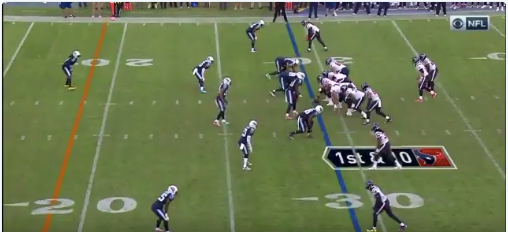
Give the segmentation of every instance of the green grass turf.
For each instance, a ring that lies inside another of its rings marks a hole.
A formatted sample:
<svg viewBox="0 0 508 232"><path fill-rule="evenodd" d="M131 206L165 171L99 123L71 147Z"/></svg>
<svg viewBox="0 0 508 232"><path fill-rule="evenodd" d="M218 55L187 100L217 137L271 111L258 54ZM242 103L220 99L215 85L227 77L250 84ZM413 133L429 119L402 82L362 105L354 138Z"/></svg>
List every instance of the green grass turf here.
<svg viewBox="0 0 508 232"><path fill-rule="evenodd" d="M53 217L50 231L77 230L80 221L84 223L81 231L139 231L152 229L155 217L149 210L151 203L168 184L178 184L181 192L169 211L173 231L230 231L230 222L226 155L230 159L231 191L234 202L235 231L353 231L347 209L331 209L324 204L335 203L347 208L346 203L324 198L327 194L341 193L335 174L321 158L325 146L316 124L315 138L289 141L285 134L296 127L296 122L283 120L285 105L282 97L273 98L267 94L278 83L263 76L274 68L270 63L277 56L294 56L294 51L284 24L268 25L259 32L258 53L252 54L242 24L218 24L220 60L206 74L207 95L199 94L191 71L196 64L210 54L218 59L214 24L129 24L125 32L123 23L109 24L99 57L110 63L96 68L60 196L73 201L73 206L55 210L72 210ZM384 110L395 118L393 124L383 125L395 145L444 145L458 168L454 170L388 171L362 172L389 193L411 193L424 199L420 208L393 209L415 231L496 231L504 228L504 180L492 163L505 164L505 97L505 60L470 60L474 57L486 57L489 53L505 51L505 39L496 31L466 33L450 31L446 20L397 21L397 25L417 51L427 53L440 67L439 82L446 90L453 102L437 86L438 97L419 105L413 101L417 95L414 69L409 60L414 54L390 21L325 23L319 25L330 50L322 53L316 43L316 53L301 54L312 62L305 66L314 89L318 88L313 78L323 69L319 63L329 56L352 57L351 76L358 85L367 80L382 96ZM73 49L80 49L83 60L92 59L101 30L102 24L66 24L36 23L4 79L4 203L27 203L27 206L5 206L4 228L13 231L40 231L46 218L32 213L45 205L36 201L51 198L89 70L88 66L81 64L73 68L77 91L69 92L64 89L60 64ZM323 116L333 146L349 146L349 138L357 146L373 145L373 138L357 117L346 118L326 106ZM364 180L360 171L342 171L362 229L371 225L371 202L363 187ZM212 100L219 81L218 63L223 73L233 79L228 116L231 123L226 132L211 125L217 111ZM236 142L239 133L251 118L259 121L254 140L253 171L241 171L241 157ZM29 24L25 23L4 23L4 63L12 57ZM128 197L126 207L117 200L111 203L111 209L127 213L101 213L106 198ZM304 31L299 24L291 24L300 52L305 50ZM92 168L97 157L96 169L86 214L82 215ZM128 66L127 59L149 59L149 66ZM309 108L308 92L302 88L305 98L299 102L299 109ZM387 231L393 231L397 226L388 218L383 216ZM505 34L503 19L493 18L494 24ZM318 197L318 201L296 201L291 198ZM492 156L492 161L477 140L482 140ZM403 196L396 201L406 206L411 202ZM346 122L349 134L345 134L342 119ZM472 128L478 137L467 131ZM98 141L102 142L97 154Z"/></svg>

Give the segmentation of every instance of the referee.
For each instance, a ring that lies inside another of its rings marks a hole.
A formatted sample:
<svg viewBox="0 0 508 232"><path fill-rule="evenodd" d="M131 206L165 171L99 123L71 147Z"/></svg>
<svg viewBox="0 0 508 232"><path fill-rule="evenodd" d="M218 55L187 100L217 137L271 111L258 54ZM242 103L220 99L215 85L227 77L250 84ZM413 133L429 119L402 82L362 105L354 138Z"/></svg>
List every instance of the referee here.
<svg viewBox="0 0 508 232"><path fill-rule="evenodd" d="M285 6L285 2L276 2L275 4L275 8L273 22L275 22L277 17L280 15L282 15L283 16L286 23L288 22Z"/></svg>
<svg viewBox="0 0 508 232"><path fill-rule="evenodd" d="M120 15L123 9L124 2L114 2L113 17L120 17Z"/></svg>

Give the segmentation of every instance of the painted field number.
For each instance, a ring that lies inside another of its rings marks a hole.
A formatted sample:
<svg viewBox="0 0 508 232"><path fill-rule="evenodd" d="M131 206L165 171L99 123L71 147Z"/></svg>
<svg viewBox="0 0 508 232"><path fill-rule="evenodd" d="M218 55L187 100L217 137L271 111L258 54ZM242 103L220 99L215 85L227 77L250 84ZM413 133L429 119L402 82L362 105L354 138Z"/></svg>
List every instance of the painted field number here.
<svg viewBox="0 0 508 232"><path fill-rule="evenodd" d="M506 53L491 53L487 55L488 58L494 60L504 60L502 61L506 60Z"/></svg>
<svg viewBox="0 0 508 232"><path fill-rule="evenodd" d="M326 207L337 209L349 209L360 208L365 204L361 201L361 197L359 195L346 193L338 193L336 194L329 194L324 197L330 200L332 200L335 202L330 202L325 204ZM388 198L392 207L406 209L412 209L421 207L425 204L423 198L418 195L411 193L391 193L386 195Z"/></svg>
<svg viewBox="0 0 508 232"><path fill-rule="evenodd" d="M61 214L69 214L73 212L73 209L71 208L75 203L73 200L64 198L58 198L56 199L49 199L39 200L34 202L36 205L43 206L36 209L31 212L32 215ZM134 199L126 197L112 197L100 200L97 205L97 209L102 212L107 213L125 213L133 210L137 207L137 203ZM114 204L117 207L113 207ZM54 204L51 202L56 202Z"/></svg>
<svg viewBox="0 0 508 232"><path fill-rule="evenodd" d="M153 59L126 59L125 64L125 65L134 67L149 66L153 65ZM95 66L105 66L110 64L111 63L110 60L104 59L96 59L95 62ZM92 66L94 61L93 59L86 59L81 61L81 64L87 66Z"/></svg>

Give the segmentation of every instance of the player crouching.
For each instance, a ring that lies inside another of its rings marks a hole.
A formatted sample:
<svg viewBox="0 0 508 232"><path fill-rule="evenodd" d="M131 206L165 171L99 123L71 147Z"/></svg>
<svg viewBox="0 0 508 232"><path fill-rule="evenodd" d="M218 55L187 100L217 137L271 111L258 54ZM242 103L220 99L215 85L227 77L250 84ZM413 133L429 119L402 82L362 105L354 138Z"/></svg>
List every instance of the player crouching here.
<svg viewBox="0 0 508 232"><path fill-rule="evenodd" d="M228 103L226 99L227 91L228 91L231 84L231 80L229 77L225 77L219 87L219 91L215 101L216 105L219 110L219 112L213 124L219 127L222 125L220 121L221 119L223 124L228 124L230 123L225 120L225 114L226 108Z"/></svg>
<svg viewBox="0 0 508 232"><path fill-rule="evenodd" d="M288 68L291 68L293 72L297 72L296 68L299 64L299 59L295 58L283 57L277 57L275 60L276 71L266 74L267 79L271 79L272 76L279 75L283 72L289 71L288 70Z"/></svg>
<svg viewBox="0 0 508 232"><path fill-rule="evenodd" d="M371 129L373 133L377 140L377 144L373 161L373 165L370 169L377 169L378 162L382 162L382 158L383 158L388 161L395 164L395 169L401 169L402 167L398 160L393 156L389 139L385 133L379 126L376 122Z"/></svg>
<svg viewBox="0 0 508 232"><path fill-rule="evenodd" d="M375 185L373 181L368 180L365 187L371 194L375 201L373 209L374 210L373 217L373 225L372 229L368 229L367 232L377 232L376 228L378 219L378 217L382 212L386 212L388 216L399 224L399 231L404 231L408 226L398 218L392 211L388 197L383 193L379 187Z"/></svg>
<svg viewBox="0 0 508 232"><path fill-rule="evenodd" d="M77 51L73 51L71 55L66 59L62 65L62 69L66 77L65 87L69 89L67 90L74 90L76 87L72 85L72 66L76 64L81 56L80 52L76 50Z"/></svg>
<svg viewBox="0 0 508 232"><path fill-rule="evenodd" d="M240 150L242 151L244 157L243 160L243 170L251 170L250 166L253 164L249 162L249 156L253 151L252 142L251 140L257 127L257 121L253 120L249 122L248 126L243 129L241 135L241 136L238 142Z"/></svg>
<svg viewBox="0 0 508 232"><path fill-rule="evenodd" d="M314 121L314 117L322 113L323 109L323 107L319 105L315 107L307 109L299 114L297 120L297 130L289 133L288 135L291 140L293 140L295 135L305 133L307 133L307 137L311 137L311 134Z"/></svg>
<svg viewBox="0 0 508 232"><path fill-rule="evenodd" d="M246 30L247 35L251 41L251 52L256 52L255 43L257 39L256 33L260 28L264 26L264 24L265 24L263 20L260 20L256 22L251 24Z"/></svg>
<svg viewBox="0 0 508 232"><path fill-rule="evenodd" d="M323 47L324 51L327 51L328 49L321 37L320 33L320 29L317 26L310 22L305 20L304 19L301 23L308 31L307 39L308 43L307 53L308 52L310 52L312 48L312 43L316 38Z"/></svg>
<svg viewBox="0 0 508 232"><path fill-rule="evenodd" d="M361 85L362 89L366 95L368 100L367 107L365 113L365 117L362 118L365 119L364 125L368 125L370 122L370 116L372 111L375 110L377 114L385 118L387 123L392 121L392 118L384 113L381 109L381 105L382 106L380 97L366 82Z"/></svg>

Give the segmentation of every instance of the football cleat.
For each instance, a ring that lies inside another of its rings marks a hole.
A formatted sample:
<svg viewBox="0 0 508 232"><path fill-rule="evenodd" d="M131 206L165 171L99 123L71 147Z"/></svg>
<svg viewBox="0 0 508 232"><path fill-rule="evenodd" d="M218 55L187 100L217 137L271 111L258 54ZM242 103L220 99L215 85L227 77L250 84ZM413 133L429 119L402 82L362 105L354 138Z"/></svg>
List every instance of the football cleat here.
<svg viewBox="0 0 508 232"><path fill-rule="evenodd" d="M218 127L222 126L221 125L219 121L217 120L216 119L213 123L213 125L217 126Z"/></svg>
<svg viewBox="0 0 508 232"><path fill-rule="evenodd" d="M275 90L273 90L269 92L272 97L276 97Z"/></svg>
<svg viewBox="0 0 508 232"><path fill-rule="evenodd" d="M68 90L74 90L77 88L74 86L70 86L69 85Z"/></svg>
<svg viewBox="0 0 508 232"><path fill-rule="evenodd" d="M290 120L293 118L288 115L287 116L286 114L285 119Z"/></svg>
<svg viewBox="0 0 508 232"><path fill-rule="evenodd" d="M419 99L415 100L415 102L421 102L425 101L421 98L417 98Z"/></svg>
<svg viewBox="0 0 508 232"><path fill-rule="evenodd" d="M407 227L407 225L405 224L401 224L399 227L399 232L405 230Z"/></svg>
<svg viewBox="0 0 508 232"><path fill-rule="evenodd" d="M252 170L251 169L251 168L247 166L248 167L243 167L243 170L248 171Z"/></svg>
<svg viewBox="0 0 508 232"><path fill-rule="evenodd" d="M228 121L224 120L222 120L222 124L228 125L230 123Z"/></svg>
<svg viewBox="0 0 508 232"><path fill-rule="evenodd" d="M370 232L377 232L376 228L371 228L373 229L368 229L365 231Z"/></svg>
<svg viewBox="0 0 508 232"><path fill-rule="evenodd" d="M431 93L432 98L435 98L437 96L437 92L432 92L434 93Z"/></svg>

